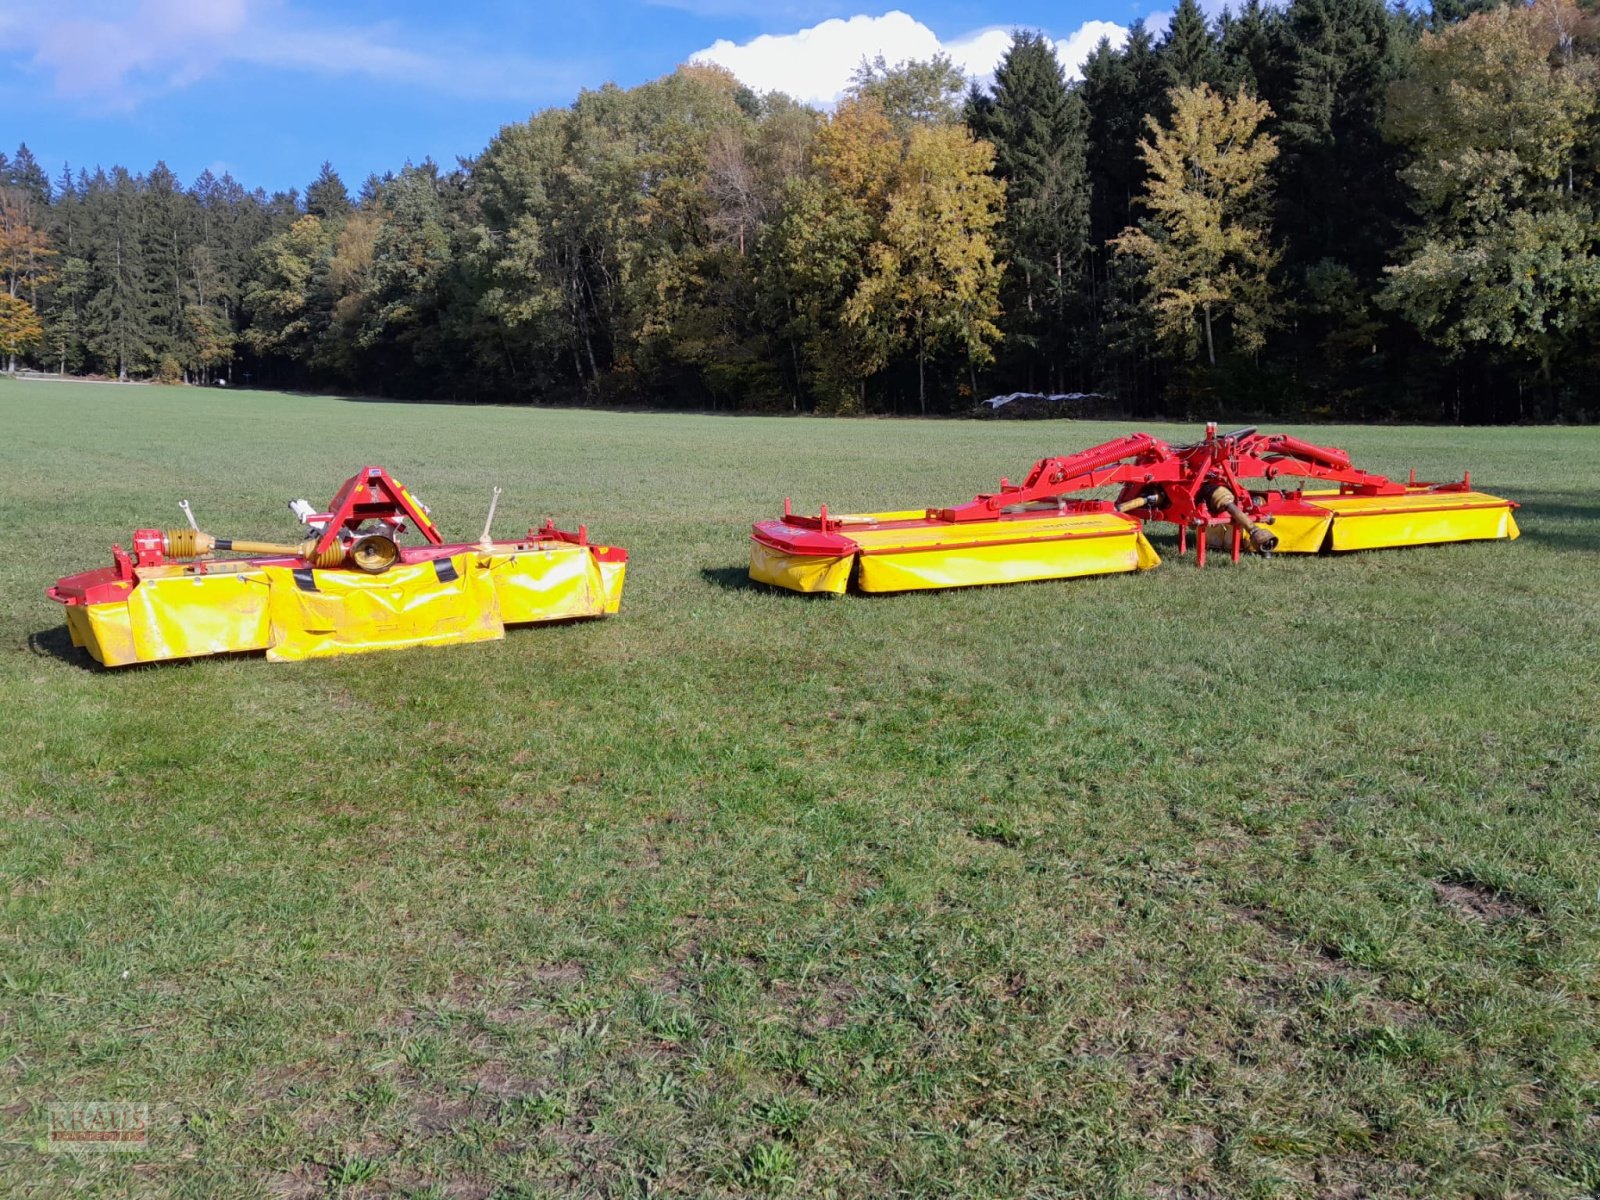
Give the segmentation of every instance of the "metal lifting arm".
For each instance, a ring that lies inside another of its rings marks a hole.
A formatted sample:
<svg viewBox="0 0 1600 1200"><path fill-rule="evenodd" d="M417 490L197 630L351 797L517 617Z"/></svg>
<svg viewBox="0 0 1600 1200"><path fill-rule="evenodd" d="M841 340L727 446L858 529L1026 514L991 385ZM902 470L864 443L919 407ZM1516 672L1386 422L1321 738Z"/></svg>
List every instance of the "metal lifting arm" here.
<svg viewBox="0 0 1600 1200"><path fill-rule="evenodd" d="M1181 478L1182 465L1170 446L1147 433L1135 433L1069 456L1049 457L1036 462L1021 485L1012 485L1002 478L999 493L981 494L965 505L927 511L931 518L955 522L988 520L1011 506L1056 499L1068 493L1114 484L1168 482Z"/></svg>
<svg viewBox="0 0 1600 1200"><path fill-rule="evenodd" d="M1313 444L1288 434L1263 435L1254 434L1241 440L1236 448L1237 458L1233 465L1235 474L1242 478L1264 478L1270 480L1283 476L1324 480L1341 484L1372 495L1402 494L1406 487L1383 476L1363 471L1353 466L1348 454L1340 449Z"/></svg>

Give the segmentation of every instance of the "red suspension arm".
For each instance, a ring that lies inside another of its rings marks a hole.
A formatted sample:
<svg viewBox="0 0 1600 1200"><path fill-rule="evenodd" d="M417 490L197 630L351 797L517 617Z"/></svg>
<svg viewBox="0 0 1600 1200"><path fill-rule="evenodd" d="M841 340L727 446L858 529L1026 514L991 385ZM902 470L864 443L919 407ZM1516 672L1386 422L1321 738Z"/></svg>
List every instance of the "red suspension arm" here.
<svg viewBox="0 0 1600 1200"><path fill-rule="evenodd" d="M938 519L956 522L991 519L1009 506L1054 499L1068 493L1117 483L1174 481L1181 476L1182 465L1170 446L1149 434L1135 433L1069 456L1044 458L1035 463L1022 485L1012 485L1002 479L1000 492L976 496L969 504L929 512Z"/></svg>

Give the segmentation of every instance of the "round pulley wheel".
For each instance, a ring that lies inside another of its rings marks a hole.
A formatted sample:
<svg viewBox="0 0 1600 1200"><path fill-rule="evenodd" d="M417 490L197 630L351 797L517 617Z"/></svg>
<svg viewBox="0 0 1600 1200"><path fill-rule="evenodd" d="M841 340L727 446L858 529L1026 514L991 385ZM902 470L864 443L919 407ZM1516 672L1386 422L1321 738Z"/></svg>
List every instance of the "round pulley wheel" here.
<svg viewBox="0 0 1600 1200"><path fill-rule="evenodd" d="M374 534L358 538L351 547L349 554L350 561L358 569L366 573L377 574L387 570L398 562L400 555L399 548L393 540L383 535Z"/></svg>

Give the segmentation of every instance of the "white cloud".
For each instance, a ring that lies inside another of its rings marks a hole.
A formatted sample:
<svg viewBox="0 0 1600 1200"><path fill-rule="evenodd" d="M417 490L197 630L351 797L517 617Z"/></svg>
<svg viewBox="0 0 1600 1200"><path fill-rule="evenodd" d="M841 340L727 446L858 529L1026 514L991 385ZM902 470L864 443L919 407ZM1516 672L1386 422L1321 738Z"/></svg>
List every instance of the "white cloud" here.
<svg viewBox="0 0 1600 1200"><path fill-rule="evenodd" d="M1128 28L1109 21L1094 20L1086 22L1066 37L1054 41L1055 52L1070 77L1076 77L1081 71L1083 65L1102 39L1108 40L1113 48L1120 48L1126 40L1129 32Z"/></svg>
<svg viewBox="0 0 1600 1200"><path fill-rule="evenodd" d="M787 35L762 35L741 44L722 38L692 58L724 66L755 91L781 91L805 102L823 106L833 105L847 89L852 75L863 59L871 60L880 55L891 64L945 53L967 75L986 83L1011 42L1009 27L988 27L946 41L905 12L895 10L878 17L859 15L846 19L834 18ZM1069 77L1076 74L1102 36L1119 46L1127 35L1126 27L1107 21L1091 21L1051 44Z"/></svg>
<svg viewBox="0 0 1600 1200"><path fill-rule="evenodd" d="M33 67L50 77L58 94L92 105L129 109L153 95L187 86L237 63L299 72L392 81L453 95L480 98L532 99L563 86L574 91L582 83L573 64L551 64L516 55L489 53L434 42L424 46L410 44L391 25L335 25L280 0L146 0L77 4L74 16L62 16L57 3L24 0L0 19L10 50L29 56Z"/></svg>

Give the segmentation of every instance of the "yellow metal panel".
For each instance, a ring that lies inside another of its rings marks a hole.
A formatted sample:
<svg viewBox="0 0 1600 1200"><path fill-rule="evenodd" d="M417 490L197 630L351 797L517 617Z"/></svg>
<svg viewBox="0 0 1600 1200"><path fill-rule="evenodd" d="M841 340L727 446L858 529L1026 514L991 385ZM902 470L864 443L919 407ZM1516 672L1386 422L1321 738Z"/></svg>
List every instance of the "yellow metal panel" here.
<svg viewBox="0 0 1600 1200"><path fill-rule="evenodd" d="M268 589L264 576L256 571L218 574L175 574L143 578L129 595L126 605L133 650L137 661L145 662L267 648L269 642Z"/></svg>
<svg viewBox="0 0 1600 1200"><path fill-rule="evenodd" d="M627 563L624 561L616 562L600 562L598 566L600 571L604 593L604 613L609 615L619 612L623 590Z"/></svg>
<svg viewBox="0 0 1600 1200"><path fill-rule="evenodd" d="M824 557L786 554L752 538L751 548L750 579L802 593L843 593L847 588L854 556Z"/></svg>
<svg viewBox="0 0 1600 1200"><path fill-rule="evenodd" d="M95 660L108 667L129 665L139 661L130 626L128 607L123 600L88 606L68 606L67 613L69 628L75 643L84 646Z"/></svg>
<svg viewBox="0 0 1600 1200"><path fill-rule="evenodd" d="M1139 570L1146 570L1159 566L1161 562L1159 555L1140 529L1136 531L1137 549L1137 566Z"/></svg>
<svg viewBox="0 0 1600 1200"><path fill-rule="evenodd" d="M601 567L586 547L562 546L510 554L483 556L479 563L488 567L498 597L501 618L505 625L596 616L616 609L607 605L611 599ZM616 599L620 603L620 580Z"/></svg>
<svg viewBox="0 0 1600 1200"><path fill-rule="evenodd" d="M843 530L865 555L878 551L897 551L909 548L934 547L958 547L975 543L1046 541L1091 534L1127 535L1138 527L1131 519L1116 513L1069 513L956 523L931 522L905 527L850 527Z"/></svg>
<svg viewBox="0 0 1600 1200"><path fill-rule="evenodd" d="M1279 539L1274 553L1302 553L1313 554L1320 551L1326 539L1329 526L1333 518L1329 515L1278 515L1268 528Z"/></svg>
<svg viewBox="0 0 1600 1200"><path fill-rule="evenodd" d="M978 545L982 539L973 537L928 549L861 555L858 583L864 592L884 592L968 586L1128 572L1156 565L1160 558L1135 526L1119 519L1120 531L1116 535Z"/></svg>
<svg viewBox="0 0 1600 1200"><path fill-rule="evenodd" d="M1333 514L1333 550L1345 551L1478 540L1515 539L1519 534L1510 505L1504 500L1481 493L1470 492L1453 494L1419 493L1387 497L1315 497L1313 504Z"/></svg>
<svg viewBox="0 0 1600 1200"><path fill-rule="evenodd" d="M448 564L456 577L441 579L434 561L398 567L380 575L368 576L340 570L309 572L316 590L303 590L288 567L264 567L269 582L272 643L267 654L272 661L296 661L308 658L427 645L452 645L504 637L492 571L479 566L477 553L467 551L437 562Z"/></svg>

